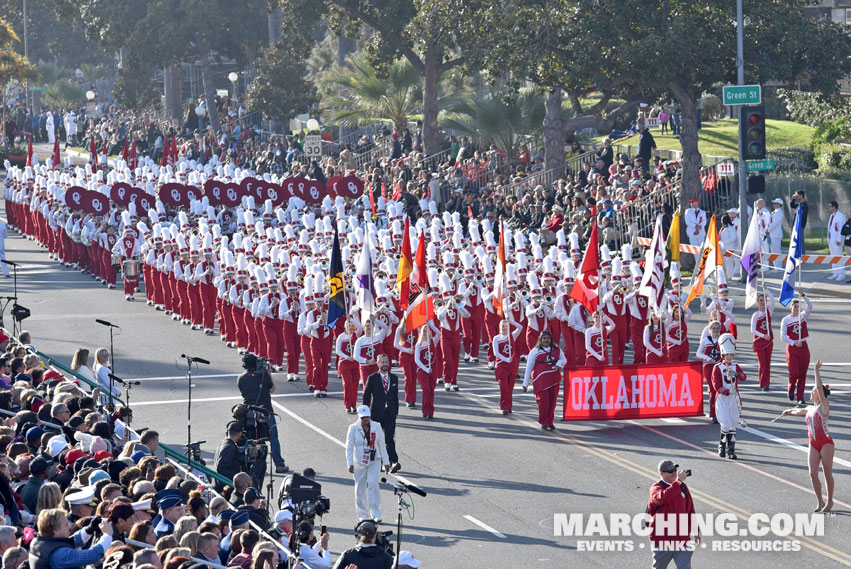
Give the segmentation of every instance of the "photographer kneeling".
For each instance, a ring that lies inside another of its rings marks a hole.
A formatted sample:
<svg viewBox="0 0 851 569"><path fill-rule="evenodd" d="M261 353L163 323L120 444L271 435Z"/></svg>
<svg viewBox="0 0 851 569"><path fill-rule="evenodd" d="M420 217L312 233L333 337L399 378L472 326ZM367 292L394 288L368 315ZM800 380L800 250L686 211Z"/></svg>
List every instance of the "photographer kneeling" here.
<svg viewBox="0 0 851 569"><path fill-rule="evenodd" d="M244 430L243 425L238 421L232 421L228 426L228 438L224 439L219 445L216 451L214 462L214 470L229 480L233 480L236 474L241 471L241 467L240 452L238 448L238 443L242 437ZM216 480L214 486L215 490L221 493L226 485Z"/></svg>
<svg viewBox="0 0 851 569"><path fill-rule="evenodd" d="M276 386L268 369L268 361L258 358L252 354L248 354L243 357L243 366L246 372L238 377L237 384L245 406L252 407L261 407L265 412L269 430L269 440L276 473L285 473L289 470L286 466L281 454L281 449L276 424L276 420L271 401L271 394L275 392Z"/></svg>
<svg viewBox="0 0 851 569"><path fill-rule="evenodd" d="M341 555L335 565L333 569L347 569L352 563L359 569L392 569L395 559L381 547L376 544L377 526L372 520L362 520L355 528L355 535L358 539L358 544Z"/></svg>

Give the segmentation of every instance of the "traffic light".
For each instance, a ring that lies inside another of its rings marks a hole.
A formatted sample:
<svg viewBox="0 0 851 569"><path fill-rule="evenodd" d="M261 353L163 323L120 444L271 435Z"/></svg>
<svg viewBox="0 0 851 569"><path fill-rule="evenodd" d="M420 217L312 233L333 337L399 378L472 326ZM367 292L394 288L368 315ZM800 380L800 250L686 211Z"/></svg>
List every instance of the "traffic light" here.
<svg viewBox="0 0 851 569"><path fill-rule="evenodd" d="M743 160L766 159L766 134L765 111L764 105L755 105L753 106L741 106L739 118L739 142Z"/></svg>

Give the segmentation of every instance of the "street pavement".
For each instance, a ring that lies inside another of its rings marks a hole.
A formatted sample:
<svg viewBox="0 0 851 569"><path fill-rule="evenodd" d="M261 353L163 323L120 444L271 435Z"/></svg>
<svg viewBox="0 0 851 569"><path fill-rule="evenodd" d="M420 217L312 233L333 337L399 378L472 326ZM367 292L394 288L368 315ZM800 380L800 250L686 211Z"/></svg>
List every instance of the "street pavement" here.
<svg viewBox="0 0 851 569"><path fill-rule="evenodd" d="M744 529L751 514L808 513L816 506L807 471L807 438L803 417L769 421L790 405L785 393L785 359L777 327L786 309L778 305L774 318L776 339L772 370L772 390L766 394L755 387L757 366L748 341L740 341L738 359L750 377L742 389L747 428L738 430L738 463L716 457L718 427L705 418L571 423L557 422L555 433L540 432L534 396L516 390L513 416L500 415L495 377L485 364L461 364L458 393L437 392L435 420L426 422L417 410L400 409L396 439L404 476L427 491L428 497L404 497L410 507L403 512L402 548L411 550L427 567L607 567L650 566L646 537L582 537L555 535L555 521L560 514L638 514L644 512L649 486L658 479L656 464L666 457L693 471L689 484L698 513L731 513ZM23 323L39 350L69 364L75 349L109 347L109 329L94 322L99 318L120 326L115 336L115 375L142 382L129 393L136 426L156 429L165 444L186 445L188 421L188 381L178 361L181 354L204 358L212 363L199 369L192 382L191 440L204 440L203 455L209 465L239 396L235 380L240 371L240 356L217 339L195 332L139 301L126 302L120 289L108 290L89 276L59 265L34 243L11 231L6 243L7 258L21 264L17 276L17 298L33 315ZM809 563L819 567L851 566L851 548L848 544L851 472L849 409L851 342L846 331L851 299L848 286L829 283L825 269L807 269L803 281L815 304L809 323L812 358L825 360L824 378L832 387L830 429L836 444L836 508L824 521L824 535L795 537L706 537L693 559L694 567L791 567ZM279 417L283 455L293 471L312 466L333 506L323 521L332 533L330 548L335 557L355 543L351 533L356 520L352 481L345 464L344 443L347 427L355 419L343 409L340 381L332 371L328 399L314 399L302 380L292 384L276 373L278 392L272 397ZM776 546L795 550L756 553L716 551L738 540L776 540ZM397 508L392 489L382 486L382 528L395 531ZM743 289L731 286L741 338L748 338L749 313L743 310ZM693 350L706 318L696 313L689 326ZM13 295L13 279L0 279L0 296ZM768 278L776 297L779 293L777 278ZM11 327L11 315L6 311L6 327Z"/></svg>

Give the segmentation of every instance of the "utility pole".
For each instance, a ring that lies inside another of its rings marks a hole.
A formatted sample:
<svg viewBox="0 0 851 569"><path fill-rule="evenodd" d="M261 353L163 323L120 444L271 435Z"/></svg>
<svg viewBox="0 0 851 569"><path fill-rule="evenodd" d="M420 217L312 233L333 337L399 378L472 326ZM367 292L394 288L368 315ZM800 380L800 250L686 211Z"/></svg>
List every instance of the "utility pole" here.
<svg viewBox="0 0 851 569"><path fill-rule="evenodd" d="M23 18L24 40L24 54L25 58L29 63L28 52L28 25L27 23L28 19L27 0L23 0ZM27 81L25 91L25 104L27 108L31 110L30 101L30 90L29 81Z"/></svg>
<svg viewBox="0 0 851 569"><path fill-rule="evenodd" d="M745 228L749 226L746 195L747 191L747 177L746 164L743 155L744 149L740 143L739 148L738 164L739 192L739 216L740 220L738 235L738 245L741 250L743 244ZM737 0L737 81L739 86L744 85L743 34L744 30L743 4L743 0ZM742 125L738 124L740 133ZM728 278L733 277L730 274Z"/></svg>

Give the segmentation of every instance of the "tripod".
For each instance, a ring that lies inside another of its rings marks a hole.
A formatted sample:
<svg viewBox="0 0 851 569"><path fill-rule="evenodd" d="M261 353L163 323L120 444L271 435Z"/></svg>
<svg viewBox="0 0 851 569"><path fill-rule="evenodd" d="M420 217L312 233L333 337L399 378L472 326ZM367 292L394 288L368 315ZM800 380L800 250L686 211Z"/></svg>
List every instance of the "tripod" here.
<svg viewBox="0 0 851 569"><path fill-rule="evenodd" d="M397 498L398 507L397 510L396 547L396 554L393 566L396 569L398 568L399 554L401 550L402 513L403 509L403 505L408 506L403 500L404 495L408 493L405 490L394 487L394 494Z"/></svg>
<svg viewBox="0 0 851 569"><path fill-rule="evenodd" d="M113 394L115 378L114 351L114 346L113 329L119 327L109 322L99 319L95 319L96 323L109 327L110 339L110 346L109 350L110 362L110 367L111 373L109 374L109 378L108 409L113 412L115 408L114 403L114 394Z"/></svg>

